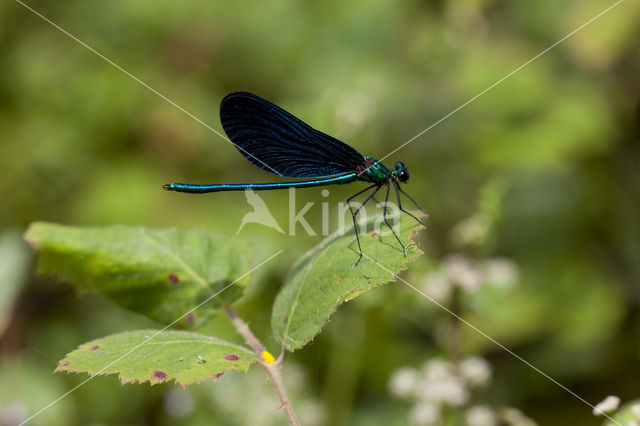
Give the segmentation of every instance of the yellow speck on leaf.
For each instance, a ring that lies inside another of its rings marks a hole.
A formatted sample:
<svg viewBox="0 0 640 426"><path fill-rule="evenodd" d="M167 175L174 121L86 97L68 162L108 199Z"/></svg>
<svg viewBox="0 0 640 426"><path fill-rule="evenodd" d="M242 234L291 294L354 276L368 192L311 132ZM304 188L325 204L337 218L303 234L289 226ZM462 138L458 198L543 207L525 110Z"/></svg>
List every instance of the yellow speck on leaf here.
<svg viewBox="0 0 640 426"><path fill-rule="evenodd" d="M275 362L275 359L273 355L269 352L265 350L261 354L266 364L270 364Z"/></svg>

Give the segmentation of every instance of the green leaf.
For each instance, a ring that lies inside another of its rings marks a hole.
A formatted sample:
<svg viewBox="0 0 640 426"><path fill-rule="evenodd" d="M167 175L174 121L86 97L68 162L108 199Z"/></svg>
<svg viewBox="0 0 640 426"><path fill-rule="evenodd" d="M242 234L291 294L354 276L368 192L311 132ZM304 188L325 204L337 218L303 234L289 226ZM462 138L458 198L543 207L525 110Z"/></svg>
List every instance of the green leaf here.
<svg viewBox="0 0 640 426"><path fill-rule="evenodd" d="M353 229L345 234L336 233L328 237L304 256L292 270L275 300L271 320L272 331L277 340L289 351L301 348L313 339L320 331L341 303L349 301L374 288L379 287L394 279L391 273L396 274L405 269L407 263L417 258L423 252L417 248L414 242L420 230L425 228L407 215L403 214L400 222L396 228L396 232L407 248L407 254L405 258L398 243L385 225L380 226L380 218L374 218L361 228L360 239L364 255L357 266L357 246Z"/></svg>
<svg viewBox="0 0 640 426"><path fill-rule="evenodd" d="M257 361L257 355L248 349L216 338L191 332L171 330L159 332L158 330L139 330L112 335L91 341L82 345L68 354L59 363L54 372L83 372L92 375L100 375L119 374L119 378L122 383L141 383L148 382L152 385L173 380L178 384L184 387L207 380L216 380L226 372L232 370L246 372L252 363Z"/></svg>
<svg viewBox="0 0 640 426"><path fill-rule="evenodd" d="M46 274L57 273L62 279L74 282L80 289L95 288L123 308L129 309L166 324L171 323L245 274L248 269L250 250L248 243L238 239L212 234L205 231L149 230L142 227L113 226L103 227L75 227L44 223L33 223L24 237L39 253L39 272ZM200 326L217 314L221 303L229 303L240 296L247 281L245 277L178 322L178 326Z"/></svg>

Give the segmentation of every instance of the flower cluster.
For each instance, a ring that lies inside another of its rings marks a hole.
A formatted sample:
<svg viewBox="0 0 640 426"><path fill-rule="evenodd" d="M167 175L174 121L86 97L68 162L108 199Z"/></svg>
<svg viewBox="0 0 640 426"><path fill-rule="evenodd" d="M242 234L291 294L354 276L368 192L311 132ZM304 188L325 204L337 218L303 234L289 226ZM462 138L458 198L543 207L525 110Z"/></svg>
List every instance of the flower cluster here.
<svg viewBox="0 0 640 426"><path fill-rule="evenodd" d="M526 426L536 425L532 420L528 419L517 410L512 408L496 411L487 406L470 404L472 391L484 387L489 384L492 374L491 366L484 358L477 356L472 356L464 359L458 364L438 358L428 360L420 370L406 367L401 368L393 373L389 381L390 392L396 397L414 402L409 417L411 424L418 426L434 426L443 424L446 410L450 408L464 410L464 418L468 426L496 426L501 421L509 420L511 425Z"/></svg>
<svg viewBox="0 0 640 426"><path fill-rule="evenodd" d="M461 407L469 401L471 389L481 387L487 384L491 377L491 368L487 361L479 357L470 357L465 359L457 366L450 362L442 359L433 359L426 362L421 370L406 367L398 370L391 376L389 383L390 391L394 396L416 402L411 412L410 417L412 423L418 425L435 425L439 423L442 417L442 408L447 407ZM475 418L479 417L477 407L472 407L476 411L471 411L470 415Z"/></svg>

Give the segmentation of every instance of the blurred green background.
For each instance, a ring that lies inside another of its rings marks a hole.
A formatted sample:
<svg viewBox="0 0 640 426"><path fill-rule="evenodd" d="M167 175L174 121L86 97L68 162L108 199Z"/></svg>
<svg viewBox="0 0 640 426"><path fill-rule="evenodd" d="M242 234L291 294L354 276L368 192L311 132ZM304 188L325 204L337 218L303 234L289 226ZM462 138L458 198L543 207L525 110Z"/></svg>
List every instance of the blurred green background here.
<svg viewBox="0 0 640 426"><path fill-rule="evenodd" d="M640 397L640 314L640 3L628 0L391 156L384 162L404 161L412 173L406 189L429 213L427 237L422 245L427 255L412 265L405 279L429 292L435 276L450 273L453 253L472 269L501 258L517 276L508 286L488 285L443 298L470 322L593 404L612 393L627 401ZM587 0L512 2L494 0L305 2L285 1L30 1L29 5L220 132L218 108L223 95L236 90L253 91L366 154L381 158L609 6L610 2ZM41 220L77 225L129 224L156 227L204 228L233 235L249 208L241 192L193 196L162 191L164 182L262 182L278 180L251 165L227 142L19 4L0 2L0 363L0 424L14 425L84 380L84 376L50 375L58 360L79 344L103 335L157 324L117 308L96 293L77 295L71 285L34 276L34 259L20 238L29 222ZM420 424L412 404L389 391L389 379L400 367L420 368L429 358L452 358L449 314L398 282L341 307L314 344L288 357L284 372L304 424ZM183 391L172 386L121 386L115 377L98 377L34 419L30 424L53 425L283 424L284 416L259 370L244 376L237 374ZM468 404L515 408L542 425L601 424L591 408L475 332L462 327L457 350L487 358L494 374L491 384L473 393ZM255 264L283 247L286 251L258 273L239 311L275 353L278 347L269 337L270 304L292 262L321 239L298 228L294 238L251 223L239 235L255 243ZM327 199L316 188L297 192L297 208L315 201L306 219L319 232L322 202L330 202L332 209L360 186L333 187ZM288 219L288 195L285 191L260 194L282 227ZM236 341L228 321L220 317L203 331Z"/></svg>

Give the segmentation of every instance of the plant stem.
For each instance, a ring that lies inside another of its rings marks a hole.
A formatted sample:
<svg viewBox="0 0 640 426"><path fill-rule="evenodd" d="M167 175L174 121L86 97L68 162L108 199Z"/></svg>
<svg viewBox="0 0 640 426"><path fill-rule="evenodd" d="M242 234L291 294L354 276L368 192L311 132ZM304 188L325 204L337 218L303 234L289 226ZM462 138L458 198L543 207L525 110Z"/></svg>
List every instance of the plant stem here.
<svg viewBox="0 0 640 426"><path fill-rule="evenodd" d="M259 358L258 364L266 371L272 382L280 399L284 411L288 417L290 424L294 426L300 426L289 400L287 392L281 374L281 367L284 356L284 351L275 362L268 363L264 361L263 354L265 350L264 346L260 342L251 331L248 326L235 312L230 306L224 306L224 310L227 315L235 327L239 334L243 336L247 344L251 346L256 352Z"/></svg>
<svg viewBox="0 0 640 426"><path fill-rule="evenodd" d="M234 310L229 306L224 306L225 312L235 327L239 334L243 336L247 344L251 346L256 352L260 356L265 349L264 347L251 331L246 323L242 319L238 317Z"/></svg>
<svg viewBox="0 0 640 426"><path fill-rule="evenodd" d="M282 404L282 408L287 415L291 425L296 426L300 426L294 411L290 403L280 370L280 365L275 363L270 364L261 364L271 379Z"/></svg>

